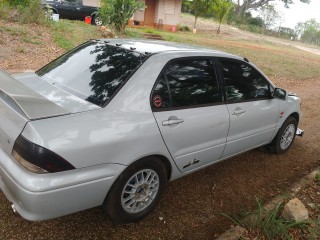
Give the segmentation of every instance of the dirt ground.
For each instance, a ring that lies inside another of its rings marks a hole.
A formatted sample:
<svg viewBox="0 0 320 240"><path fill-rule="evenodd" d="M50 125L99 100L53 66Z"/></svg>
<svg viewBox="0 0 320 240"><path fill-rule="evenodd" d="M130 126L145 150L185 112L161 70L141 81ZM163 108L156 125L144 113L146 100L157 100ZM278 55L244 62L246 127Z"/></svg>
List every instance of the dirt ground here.
<svg viewBox="0 0 320 240"><path fill-rule="evenodd" d="M233 214L242 212L255 207L255 195L264 202L270 200L275 195L285 192L288 187L317 167L319 167L320 155L319 145L320 141L320 76L312 79L298 80L294 82L282 79L274 79L275 84L288 90L296 93L301 97L303 116L300 127L305 130L305 136L301 138L297 137L292 149L284 155L272 155L260 149L254 150L209 167L168 184L164 195L159 205L153 213L139 223L120 226L115 226L110 223L100 207L52 220L40 222L29 222L13 214L10 208L10 204L0 192L0 239L7 239L200 239L212 239L229 227L231 223L223 217L221 213ZM0 69L15 70L37 69L50 60L61 54L60 49L56 48L47 32L43 32L43 38L38 40L48 41L48 44L39 44L40 50L32 50L34 44L25 43L16 47L17 42L4 36L0 44ZM18 47L25 49L24 52L19 51ZM35 34L44 30L35 30Z"/></svg>

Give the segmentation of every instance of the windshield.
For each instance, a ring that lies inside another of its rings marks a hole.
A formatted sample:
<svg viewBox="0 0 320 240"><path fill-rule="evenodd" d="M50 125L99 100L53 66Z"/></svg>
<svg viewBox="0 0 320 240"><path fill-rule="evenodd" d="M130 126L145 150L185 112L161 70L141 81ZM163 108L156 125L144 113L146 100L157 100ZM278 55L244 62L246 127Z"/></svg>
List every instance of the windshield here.
<svg viewBox="0 0 320 240"><path fill-rule="evenodd" d="M146 55L103 43L91 41L93 42L88 42L78 47L55 60L36 72L40 76L45 80L58 87L74 95L99 106L103 106L106 101L110 98L145 59Z"/></svg>

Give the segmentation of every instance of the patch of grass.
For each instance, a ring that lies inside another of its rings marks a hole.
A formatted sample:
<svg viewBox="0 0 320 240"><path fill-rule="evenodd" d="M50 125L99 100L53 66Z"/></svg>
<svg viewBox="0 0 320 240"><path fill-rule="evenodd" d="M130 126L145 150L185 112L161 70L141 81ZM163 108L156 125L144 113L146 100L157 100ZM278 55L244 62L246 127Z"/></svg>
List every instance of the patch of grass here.
<svg viewBox="0 0 320 240"><path fill-rule="evenodd" d="M51 22L50 27L52 36L56 44L67 51L82 43L87 41L91 39L100 38L101 36L100 31L99 33L98 27L86 24L80 21L61 20L57 22Z"/></svg>
<svg viewBox="0 0 320 240"><path fill-rule="evenodd" d="M29 37L24 37L23 36L22 41L26 43L31 43L32 44L39 45L43 43L35 39L28 36Z"/></svg>
<svg viewBox="0 0 320 240"><path fill-rule="evenodd" d="M10 8L7 3L0 1L0 19L7 20L9 19L9 16Z"/></svg>
<svg viewBox="0 0 320 240"><path fill-rule="evenodd" d="M22 54L26 53L26 50L22 47L18 47L20 48L15 49L16 52Z"/></svg>
<svg viewBox="0 0 320 240"><path fill-rule="evenodd" d="M302 234L303 236L307 236L311 239L318 239L320 235L319 229L320 225L319 219L314 221L313 220L309 220L297 222L290 220L284 219L281 215L284 205L283 203L279 203L273 210L269 211L264 208L261 203L258 199L256 199L257 207L255 211L246 213L246 217L242 216L231 216L227 214L221 214L230 220L235 224L240 226L248 230L251 234L255 235L259 239L263 239L272 240L277 239L290 240L294 240L293 235L298 236L296 235Z"/></svg>
<svg viewBox="0 0 320 240"><path fill-rule="evenodd" d="M136 31L134 30L136 29L132 28L127 27L124 32L125 36L125 37L130 38L143 38L143 34L144 35L141 31Z"/></svg>
<svg viewBox="0 0 320 240"><path fill-rule="evenodd" d="M161 33L161 32L155 29L149 28L141 28L144 30L141 30L145 33L153 34L160 35Z"/></svg>
<svg viewBox="0 0 320 240"><path fill-rule="evenodd" d="M26 36L28 35L28 31L22 27L21 26L17 27L19 26L2 26L1 28L1 32L6 32L13 36L17 36L21 37L22 36Z"/></svg>

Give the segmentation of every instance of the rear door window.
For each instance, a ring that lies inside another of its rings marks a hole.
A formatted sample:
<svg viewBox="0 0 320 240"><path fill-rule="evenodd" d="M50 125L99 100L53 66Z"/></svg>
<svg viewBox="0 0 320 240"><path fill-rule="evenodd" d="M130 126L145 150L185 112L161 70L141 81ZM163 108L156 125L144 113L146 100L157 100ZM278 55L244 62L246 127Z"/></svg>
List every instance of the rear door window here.
<svg viewBox="0 0 320 240"><path fill-rule="evenodd" d="M152 103L154 109L160 108L166 108L170 107L175 108L196 107L215 104L221 102L221 97L218 83L212 61L209 59L189 59L187 60L179 60L172 62L165 67L156 84L153 92ZM159 102L160 98L161 105Z"/></svg>

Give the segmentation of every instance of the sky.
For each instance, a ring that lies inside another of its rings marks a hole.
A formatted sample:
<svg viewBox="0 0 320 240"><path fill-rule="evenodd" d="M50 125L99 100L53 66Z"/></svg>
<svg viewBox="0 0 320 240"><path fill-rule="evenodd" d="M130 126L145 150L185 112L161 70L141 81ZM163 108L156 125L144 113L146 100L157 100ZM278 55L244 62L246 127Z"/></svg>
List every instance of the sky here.
<svg viewBox="0 0 320 240"><path fill-rule="evenodd" d="M283 3L279 1L277 1L277 8L278 12L282 15L285 21L282 25L283 27L287 27L294 28L298 22L304 22L313 18L315 18L320 24L320 0L311 0L310 4L301 3L299 0L295 0L294 3L289 6L289 9L285 8Z"/></svg>

